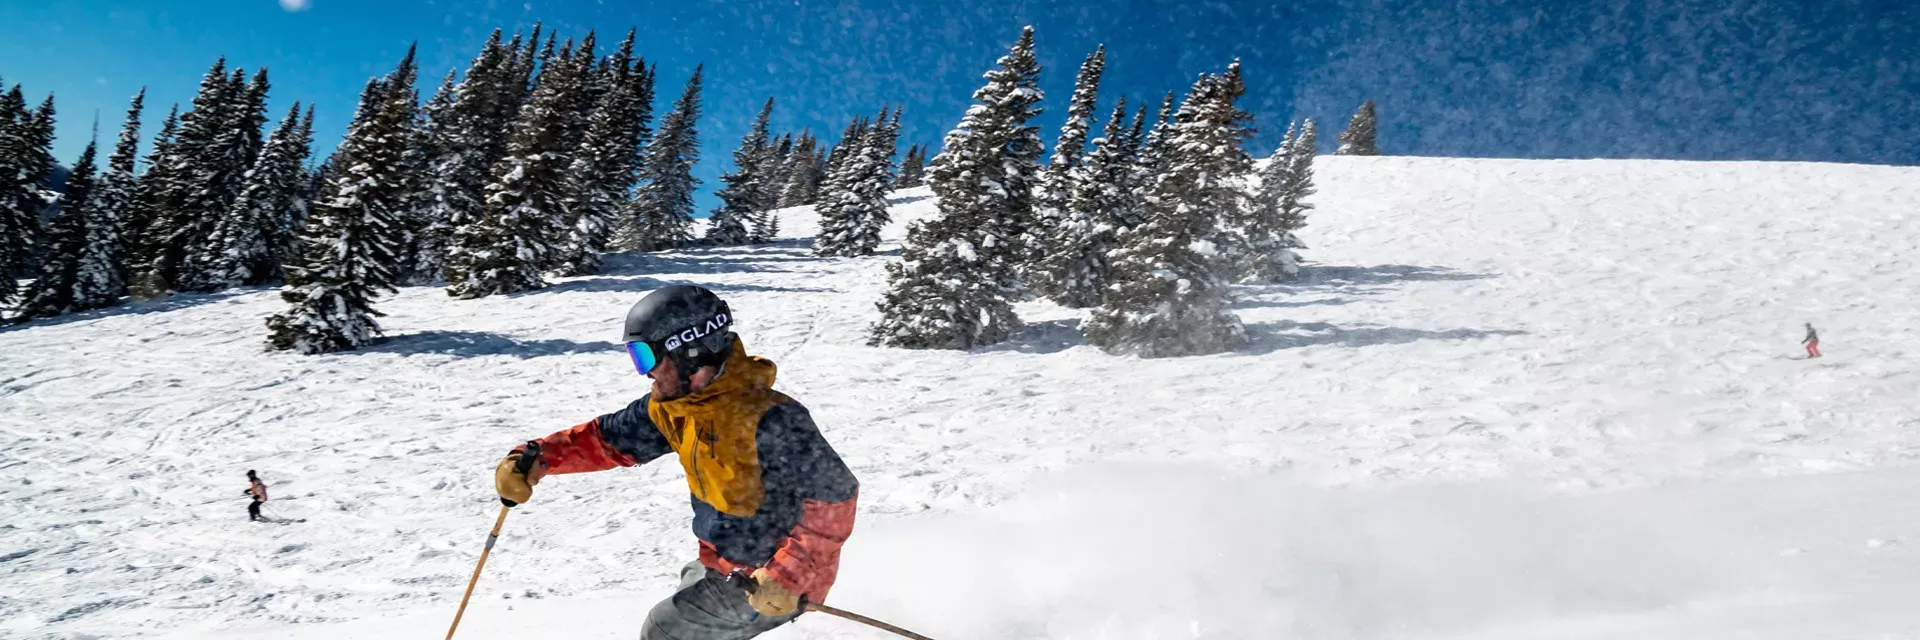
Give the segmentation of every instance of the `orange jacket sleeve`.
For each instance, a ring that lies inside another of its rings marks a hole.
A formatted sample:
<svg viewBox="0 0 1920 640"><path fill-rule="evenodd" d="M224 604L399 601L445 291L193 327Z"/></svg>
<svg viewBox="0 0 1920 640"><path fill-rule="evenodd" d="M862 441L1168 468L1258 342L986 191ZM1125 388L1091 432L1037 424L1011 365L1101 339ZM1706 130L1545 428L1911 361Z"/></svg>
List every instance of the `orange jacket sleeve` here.
<svg viewBox="0 0 1920 640"><path fill-rule="evenodd" d="M645 409L649 398L643 397L623 409L538 439L541 450L540 457L548 475L600 471L622 466L632 466L652 460L671 451L665 438L653 425Z"/></svg>

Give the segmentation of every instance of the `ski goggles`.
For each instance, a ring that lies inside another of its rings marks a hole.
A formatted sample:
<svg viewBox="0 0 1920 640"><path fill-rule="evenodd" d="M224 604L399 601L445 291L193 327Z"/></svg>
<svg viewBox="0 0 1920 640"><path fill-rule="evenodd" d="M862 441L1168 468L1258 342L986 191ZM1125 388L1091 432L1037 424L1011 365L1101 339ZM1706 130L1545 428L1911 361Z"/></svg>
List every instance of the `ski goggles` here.
<svg viewBox="0 0 1920 640"><path fill-rule="evenodd" d="M627 349L638 372L642 375L647 375L659 365L659 358L652 345L644 341L626 342Z"/></svg>

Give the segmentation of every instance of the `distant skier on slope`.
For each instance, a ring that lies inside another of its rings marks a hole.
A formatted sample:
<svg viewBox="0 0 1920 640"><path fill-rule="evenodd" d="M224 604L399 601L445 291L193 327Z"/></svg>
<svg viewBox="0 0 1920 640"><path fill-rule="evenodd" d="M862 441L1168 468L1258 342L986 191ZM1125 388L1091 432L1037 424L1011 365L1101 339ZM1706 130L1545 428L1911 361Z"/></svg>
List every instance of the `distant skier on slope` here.
<svg viewBox="0 0 1920 640"><path fill-rule="evenodd" d="M1822 356L1818 349L1819 343L1819 336L1810 322L1805 324L1807 331L1806 337L1802 340L1807 352L1807 358L1817 358Z"/></svg>
<svg viewBox="0 0 1920 640"><path fill-rule="evenodd" d="M268 498L265 485L258 477L255 470L248 470L246 476L251 484L245 494L251 496L252 500L248 507L250 521L257 521L261 520L260 510L261 506Z"/></svg>
<svg viewBox="0 0 1920 640"><path fill-rule="evenodd" d="M823 602L836 577L841 547L851 533L856 511L857 481L815 426L805 406L772 389L776 368L772 361L748 355L732 329L733 315L725 302L703 287L676 285L651 292L629 310L623 338L638 371L653 379L651 392L622 409L515 448L495 469L496 488L503 499L523 504L544 475L588 472L638 465L674 452L685 470L692 497L694 532L700 541L699 559L682 568L678 592L653 607L643 625L641 640L747 640L796 618L805 602ZM537 463L524 475L514 470L523 455L535 456ZM738 573L752 583L751 593L728 579Z"/></svg>

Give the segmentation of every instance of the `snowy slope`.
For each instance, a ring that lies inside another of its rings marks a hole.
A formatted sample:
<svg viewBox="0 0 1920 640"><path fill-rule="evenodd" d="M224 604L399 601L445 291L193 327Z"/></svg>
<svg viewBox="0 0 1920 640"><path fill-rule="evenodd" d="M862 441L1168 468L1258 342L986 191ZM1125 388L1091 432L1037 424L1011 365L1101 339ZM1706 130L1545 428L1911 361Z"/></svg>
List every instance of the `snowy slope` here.
<svg viewBox="0 0 1920 640"><path fill-rule="evenodd" d="M308 358L262 352L262 319L280 307L272 291L192 297L0 330L0 637L391 638L442 635L494 512L490 465L511 445L619 407L646 389L615 342L624 309L647 290L675 281L710 285L734 304L748 348L781 364L780 388L803 400L862 481L862 516L832 600L940 638L1156 638L1919 637L1920 451L1920 169L1818 164L1322 158L1305 278L1290 285L1244 288L1239 310L1257 341L1238 354L1154 361L1110 357L1082 343L1075 311L1035 302L1019 307L1031 327L1011 343L967 354L864 347L889 258L814 259L799 240L764 247L612 257L609 275L563 280L545 292L455 301L433 288L409 288L381 306L390 342L360 353ZM509 521L460 632L462 638L628 638L693 550L681 471L659 465L550 480ZM271 483L270 514L304 523L247 525L240 493L249 467ZM780 638L879 638L842 621L808 616ZM919 190L896 194L894 239L933 203ZM1821 328L1827 359L1792 360L1804 321ZM812 235L803 209L782 220L786 234Z"/></svg>

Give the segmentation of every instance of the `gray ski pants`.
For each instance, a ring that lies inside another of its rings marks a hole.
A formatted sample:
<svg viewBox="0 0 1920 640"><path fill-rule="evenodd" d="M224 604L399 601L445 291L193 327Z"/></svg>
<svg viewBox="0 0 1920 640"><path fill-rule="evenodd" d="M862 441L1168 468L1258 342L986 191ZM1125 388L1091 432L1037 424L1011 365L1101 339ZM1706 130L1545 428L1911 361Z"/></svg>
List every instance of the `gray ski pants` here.
<svg viewBox="0 0 1920 640"><path fill-rule="evenodd" d="M640 640L747 640L793 620L798 614L780 617L765 617L751 608L744 591L726 582L724 575L709 569L696 560L682 569L679 591L651 609L644 623Z"/></svg>

